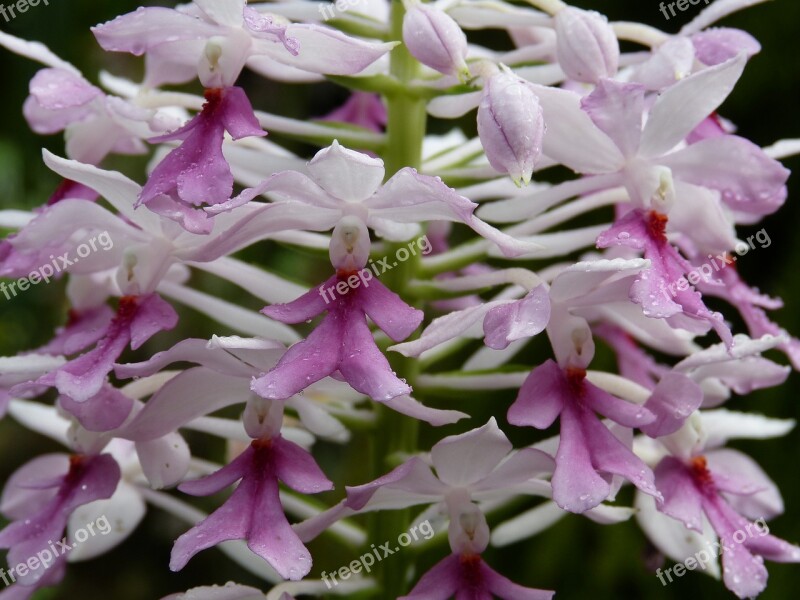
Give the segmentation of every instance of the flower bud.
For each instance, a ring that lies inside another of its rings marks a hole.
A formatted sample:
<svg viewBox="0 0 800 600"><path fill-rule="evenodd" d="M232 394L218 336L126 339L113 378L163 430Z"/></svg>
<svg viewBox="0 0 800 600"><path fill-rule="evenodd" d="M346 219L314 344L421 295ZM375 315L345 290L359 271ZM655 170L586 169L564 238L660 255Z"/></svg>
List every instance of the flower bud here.
<svg viewBox="0 0 800 600"><path fill-rule="evenodd" d="M617 39L605 16L593 11L587 11L568 6L557 13L554 18L557 37L556 53L559 64L570 79L587 83L594 83L600 79L611 77L617 72L620 52Z"/></svg>
<svg viewBox="0 0 800 600"><path fill-rule="evenodd" d="M542 140L545 128L542 110L538 99L529 84L512 73L503 71L498 73L487 80L477 115L478 132L488 159L493 168L503 173L508 173L518 186L529 183L536 163L542 153Z"/></svg>
<svg viewBox="0 0 800 600"><path fill-rule="evenodd" d="M354 273L364 268L368 261L371 247L369 233L365 224L360 218L353 216L346 216L339 221L333 232L329 249L330 260L337 272Z"/></svg>
<svg viewBox="0 0 800 600"><path fill-rule="evenodd" d="M410 53L423 64L446 75L457 75L463 80L469 79L469 69L465 61L467 54L467 39L460 27L450 16L440 9L431 6L413 2L408 5L403 24L403 40Z"/></svg>

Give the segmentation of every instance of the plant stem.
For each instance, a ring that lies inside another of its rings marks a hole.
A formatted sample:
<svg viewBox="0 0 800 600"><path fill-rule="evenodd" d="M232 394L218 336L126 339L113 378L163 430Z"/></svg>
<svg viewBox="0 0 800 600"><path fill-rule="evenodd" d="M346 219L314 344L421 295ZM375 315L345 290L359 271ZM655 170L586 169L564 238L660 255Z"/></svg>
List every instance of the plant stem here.
<svg viewBox="0 0 800 600"><path fill-rule="evenodd" d="M425 100L403 91L417 75L418 63L401 44L393 49L390 59L390 73L402 84L401 88L387 92L388 122L386 152L383 156L388 178L404 167L420 168L422 153L422 144L426 129ZM389 472L389 458L400 453L411 453L417 450L418 422L379 405L377 434L373 443L373 475L375 479ZM410 550L403 550L384 562L377 563L374 576L379 584L382 598L395 598L405 593ZM377 545L388 542L393 549L399 534L407 530L410 523L409 510L385 511L370 515L369 526L370 542ZM419 257L413 256L385 274L383 283L401 296L406 296L408 283L414 278L419 266ZM388 357L398 377L403 378L412 386L418 369L417 361L397 355ZM405 11L401 0L391 0L391 40L402 40L402 25ZM387 247L387 256L393 257L402 244L392 244Z"/></svg>

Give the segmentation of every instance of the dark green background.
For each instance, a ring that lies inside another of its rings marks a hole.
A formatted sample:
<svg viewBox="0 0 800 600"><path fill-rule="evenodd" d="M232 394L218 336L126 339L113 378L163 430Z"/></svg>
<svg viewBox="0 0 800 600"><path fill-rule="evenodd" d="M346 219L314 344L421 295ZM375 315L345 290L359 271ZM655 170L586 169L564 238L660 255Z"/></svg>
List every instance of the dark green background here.
<svg viewBox="0 0 800 600"><path fill-rule="evenodd" d="M734 597L711 578L692 572L665 588L643 567L650 550L634 523L605 528L575 516L529 541L486 554L491 565L522 584L557 590L560 600L643 598L656 600L688 597L725 598ZM231 579L256 585L260 583L213 550L199 554L181 574L170 574L167 565L171 542L184 529L158 511L152 511L126 544L99 560L71 566L61 589L44 592L36 598L147 600L196 585L224 582ZM761 41L764 51L751 61L739 86L720 112L739 126L739 133L764 146L780 138L800 137L797 109L800 74L797 57L800 4L795 0L776 0L727 19L724 24L747 30ZM20 113L28 82L39 66L0 50L0 208L34 207L43 203L58 181L41 165L41 146L63 155L63 143L59 137L41 138L30 133ZM41 4L6 25L0 16L0 29L21 37L42 41L61 56L79 66L92 82L100 68L135 77L140 67L136 59L101 53L87 28L139 6L135 0L50 0L49 8ZM796 281L800 265L800 240L797 235L799 183L793 178L785 208L759 225L769 232L773 245L751 253L737 265L750 283L785 299L786 307L773 316L791 332L800 333L800 292ZM38 286L10 302L0 296L0 355L8 355L44 342L64 317L63 286ZM800 433L794 432L781 440L732 444L752 455L777 482L788 506L786 514L770 523L773 533L794 542L800 542L800 487L798 477ZM249 78L245 79L256 107L300 118L323 113L345 96L334 86L282 88ZM578 5L603 11L613 20L641 21L674 32L700 10L695 6L667 23L652 0L586 0ZM0 423L0 481L37 453L61 449L22 429L8 419ZM785 386L734 399L727 407L798 419L798 375L793 373ZM341 489L341 483L361 483L366 476L360 456L365 447L358 441L346 449L320 446L321 465ZM776 600L796 597L800 582L800 567L769 563L770 583L762 598ZM343 550L324 538L311 545L320 568L333 569L359 556L357 549ZM504 393L472 404L466 410L476 416L467 426L475 427L491 412L502 416L513 397ZM203 337L216 330L212 326L189 316L173 335ZM283 250L265 262L287 272L310 268ZM142 160L113 159L106 165L140 177ZM504 426L519 444L527 440L526 433ZM428 565L443 555L443 547L422 557ZM268 255L274 248L260 247L247 254L252 258ZM432 399L442 406L458 406L464 400ZM423 439L430 444L443 434L425 430ZM800 170L800 159L786 160L787 167ZM340 476L345 471L359 473L355 481ZM163 349L169 342L167 335L156 340ZM311 283L324 270L304 276ZM242 302L259 309L251 298L242 298Z"/></svg>

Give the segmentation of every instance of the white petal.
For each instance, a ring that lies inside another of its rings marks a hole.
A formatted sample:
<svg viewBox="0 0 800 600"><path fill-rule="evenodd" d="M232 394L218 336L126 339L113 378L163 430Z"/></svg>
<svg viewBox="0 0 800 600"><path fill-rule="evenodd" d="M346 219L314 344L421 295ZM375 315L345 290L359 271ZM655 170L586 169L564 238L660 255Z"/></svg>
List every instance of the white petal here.
<svg viewBox="0 0 800 600"><path fill-rule="evenodd" d="M659 96L651 110L643 131L639 154L644 157L656 157L665 154L680 142L700 123L719 107L731 92L742 73L747 61L746 56L742 54L725 62L706 69L683 79L667 89Z"/></svg>
<svg viewBox="0 0 800 600"><path fill-rule="evenodd" d="M8 408L8 413L21 424L31 430L51 438L64 446L68 446L68 431L70 427L70 422L59 415L54 407L31 401L12 399Z"/></svg>
<svg viewBox="0 0 800 600"><path fill-rule="evenodd" d="M96 191L104 198L124 217L149 232L154 233L160 233L159 216L147 210L133 210L141 191L141 186L123 175L115 171L107 171L94 166L59 157L44 149L43 154L43 160L50 169L67 179L80 183Z"/></svg>
<svg viewBox="0 0 800 600"><path fill-rule="evenodd" d="M598 174L618 171L624 165L625 159L613 141L594 124L589 116L580 106L581 96L573 92L534 84L534 90L539 99L543 110L546 127L543 143L543 151L547 156L560 162L577 172L584 174Z"/></svg>
<svg viewBox="0 0 800 600"><path fill-rule="evenodd" d="M385 172L383 161L343 147L335 140L331 146L318 152L308 165L308 170L311 176L322 188L336 197L347 202L361 202L372 196L380 188Z"/></svg>
<svg viewBox="0 0 800 600"><path fill-rule="evenodd" d="M725 409L701 411L702 426L708 437L706 443L706 448L713 448L722 446L732 439L767 439L784 436L794 428L796 423L793 419L776 419L757 414L736 412Z"/></svg>
<svg viewBox="0 0 800 600"><path fill-rule="evenodd" d="M553 502L547 501L529 510L523 512L513 518L498 525L493 528L491 539L492 545L496 547L502 547L531 537L545 530L557 522L567 514Z"/></svg>
<svg viewBox="0 0 800 600"><path fill-rule="evenodd" d="M75 533L81 529L92 532L86 527L92 523L95 534L88 537L86 541L75 545L68 556L68 562L77 562L92 559L107 552L127 539L140 523L146 512L146 504L135 488L122 479L111 498L95 501L78 507L71 515L68 524L68 538L75 541Z"/></svg>
<svg viewBox="0 0 800 600"><path fill-rule="evenodd" d="M482 427L460 435L447 437L434 445L431 451L431 458L439 479L451 486L465 486L485 478L509 453L513 447L492 417L487 424Z"/></svg>
<svg viewBox="0 0 800 600"><path fill-rule="evenodd" d="M702 557L701 551L707 553L711 559L717 538L713 529L704 516L703 535L688 529L681 522L658 511L653 497L637 491L635 505L639 511L636 516L638 523L649 539L657 548L671 559L681 564L688 558ZM715 578L719 579L720 571L718 561L714 558L705 563L705 572Z"/></svg>
<svg viewBox="0 0 800 600"><path fill-rule="evenodd" d="M315 402L303 396L298 395L289 400L287 404L298 411L300 419L304 426L308 428L311 433L321 438L330 440L335 442L344 443L350 440L350 432L339 420L335 418L321 406Z"/></svg>
<svg viewBox="0 0 800 600"><path fill-rule="evenodd" d="M52 68L63 69L80 76L81 75L77 68L57 56L44 45L39 42L33 42L24 40L0 31L0 45L17 54L41 63Z"/></svg>
<svg viewBox="0 0 800 600"><path fill-rule="evenodd" d="M162 281L158 289L162 294L173 299L178 302L202 312L218 322L246 335L253 335L286 343L292 343L300 339L298 334L290 327L267 318L258 313L244 308L240 306L168 281Z"/></svg>
<svg viewBox="0 0 800 600"><path fill-rule="evenodd" d="M194 0L194 4L198 6L205 14L218 24L233 27L237 27L241 28L243 24L243 17L246 0Z"/></svg>

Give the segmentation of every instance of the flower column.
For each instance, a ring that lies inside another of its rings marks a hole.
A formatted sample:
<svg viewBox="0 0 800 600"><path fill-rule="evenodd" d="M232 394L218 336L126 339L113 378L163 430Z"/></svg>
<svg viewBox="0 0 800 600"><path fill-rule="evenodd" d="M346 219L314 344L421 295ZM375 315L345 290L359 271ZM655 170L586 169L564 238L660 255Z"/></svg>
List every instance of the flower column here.
<svg viewBox="0 0 800 600"><path fill-rule="evenodd" d="M422 145L426 129L426 113L424 100L415 94L410 84L417 74L419 63L411 55L405 45L398 45L390 54L390 72L401 84L386 93L388 114L387 135L387 147L384 154L387 180L403 167L420 168L422 156ZM373 478L379 477L396 464L387 464L387 459L417 450L418 421L381 406L376 406L379 415L377 429L382 433L373 439ZM401 532L407 529L410 520L408 511L394 511L387 513L376 513L370 516L370 539L377 543L396 539ZM407 555L397 554L389 564L378 563L375 576L383 591L399 595L406 591ZM413 256L382 276L384 283L406 300L406 286L417 270L419 257ZM398 377L406 379L413 388L417 365L415 360L391 353L389 359ZM391 40L402 40L405 9L401 0L391 0ZM387 246L387 256L392 256L402 244Z"/></svg>

